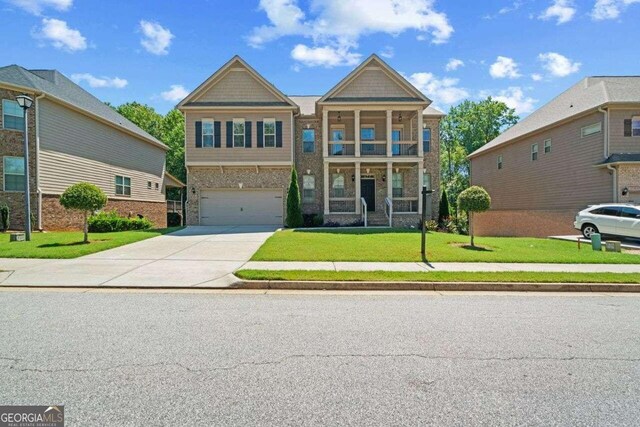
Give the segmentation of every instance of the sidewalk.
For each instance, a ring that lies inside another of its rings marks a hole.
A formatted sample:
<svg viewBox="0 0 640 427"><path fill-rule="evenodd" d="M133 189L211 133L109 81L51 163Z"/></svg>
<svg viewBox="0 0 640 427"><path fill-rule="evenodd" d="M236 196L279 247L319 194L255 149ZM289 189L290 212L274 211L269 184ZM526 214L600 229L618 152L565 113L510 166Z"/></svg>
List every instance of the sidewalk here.
<svg viewBox="0 0 640 427"><path fill-rule="evenodd" d="M243 265L240 270L250 269L255 270L317 270L340 271L392 271L415 272L443 271L458 272L507 272L511 271L542 272L596 273L640 273L640 264L550 264L528 263L435 263L427 264L416 262L279 262L250 261Z"/></svg>

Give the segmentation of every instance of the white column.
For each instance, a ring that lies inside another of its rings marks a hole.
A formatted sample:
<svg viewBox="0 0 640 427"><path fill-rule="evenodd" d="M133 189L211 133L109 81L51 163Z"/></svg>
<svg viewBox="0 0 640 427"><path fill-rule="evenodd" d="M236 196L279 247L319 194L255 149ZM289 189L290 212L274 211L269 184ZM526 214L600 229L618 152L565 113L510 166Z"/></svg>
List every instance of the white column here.
<svg viewBox="0 0 640 427"><path fill-rule="evenodd" d="M392 181L393 173L393 165L392 161L387 161L386 181L387 183L387 197L389 197L389 199L393 200L393 185Z"/></svg>
<svg viewBox="0 0 640 427"><path fill-rule="evenodd" d="M324 209L324 214L328 214L330 213L329 206L329 163L325 161L324 163L323 184Z"/></svg>
<svg viewBox="0 0 640 427"><path fill-rule="evenodd" d="M423 118L422 111L420 108L417 112L417 121L418 133L417 137L418 145L418 156L423 157L424 154L423 149Z"/></svg>
<svg viewBox="0 0 640 427"><path fill-rule="evenodd" d="M392 110L387 110L386 113L386 136L387 146L386 144L387 150L387 157L392 157Z"/></svg>
<svg viewBox="0 0 640 427"><path fill-rule="evenodd" d="M328 152L329 130L329 126L328 121L329 117L329 113L330 112L325 109L322 114L323 114L322 123L322 130L323 152L323 157L326 158L328 157Z"/></svg>
<svg viewBox="0 0 640 427"><path fill-rule="evenodd" d="M355 155L356 157L360 157L360 110L355 110L354 113L354 132L355 140L354 138L355 144Z"/></svg>
<svg viewBox="0 0 640 427"><path fill-rule="evenodd" d="M421 214L423 209L422 202L423 198L422 197L422 192L424 179L423 178L424 174L422 161L421 163L418 163L418 189L419 187L418 194L418 213Z"/></svg>
<svg viewBox="0 0 640 427"><path fill-rule="evenodd" d="M361 164L358 162L356 162L355 167L355 189L356 209L356 213L361 214L362 212L361 207L362 209L361 202ZM344 178L347 179L347 177Z"/></svg>

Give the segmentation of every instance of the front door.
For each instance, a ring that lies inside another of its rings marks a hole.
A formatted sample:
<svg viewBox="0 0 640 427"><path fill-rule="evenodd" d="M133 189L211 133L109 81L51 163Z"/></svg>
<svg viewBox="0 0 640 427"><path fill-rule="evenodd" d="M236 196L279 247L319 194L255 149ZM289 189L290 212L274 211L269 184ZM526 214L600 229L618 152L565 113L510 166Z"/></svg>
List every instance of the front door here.
<svg viewBox="0 0 640 427"><path fill-rule="evenodd" d="M371 212L375 211L375 179L361 179L361 195L365 200L367 204L367 211Z"/></svg>

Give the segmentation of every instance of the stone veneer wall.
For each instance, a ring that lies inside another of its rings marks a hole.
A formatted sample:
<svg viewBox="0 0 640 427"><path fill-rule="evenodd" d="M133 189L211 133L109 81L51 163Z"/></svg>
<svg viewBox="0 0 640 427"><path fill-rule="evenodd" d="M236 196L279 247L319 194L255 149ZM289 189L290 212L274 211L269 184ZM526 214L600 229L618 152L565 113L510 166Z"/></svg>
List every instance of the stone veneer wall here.
<svg viewBox="0 0 640 427"><path fill-rule="evenodd" d="M10 212L10 229L22 229L24 226L24 192L4 192L4 165L3 156L9 156L24 157L24 132L15 130L5 129L0 126L0 203L5 203L9 206ZM28 114L29 146L29 154L30 156L29 163L31 198L31 209L33 221L32 226L33 230L37 228L38 201L37 195L36 166L35 146L36 144L35 127L36 120L35 113L35 102ZM0 117L2 117L2 99L14 100L22 92L18 92L0 88Z"/></svg>
<svg viewBox="0 0 640 427"><path fill-rule="evenodd" d="M226 189L239 189L239 183L243 183L243 189L278 188L284 188L283 207L286 216L286 195L289 183L291 170L287 167L259 167L257 171L255 167L224 167L222 171L220 168L194 167L189 167L187 175L186 225L199 225L199 198L201 190ZM192 189L197 191L193 194Z"/></svg>
<svg viewBox="0 0 640 427"><path fill-rule="evenodd" d="M618 175L617 179L618 183L618 195L620 203L631 203L640 204L640 165L618 165ZM624 188L629 188L629 193L625 196L621 195Z"/></svg>
<svg viewBox="0 0 640 427"><path fill-rule="evenodd" d="M145 201L114 199L109 199L104 210L109 211L116 210L119 215L127 217L135 217L139 214L147 218L153 223L155 228L165 228L167 225L167 210L165 201L153 202L155 201ZM59 204L59 196L55 195L43 195L43 226L44 230L77 230L81 228L83 219L80 213L67 210Z"/></svg>

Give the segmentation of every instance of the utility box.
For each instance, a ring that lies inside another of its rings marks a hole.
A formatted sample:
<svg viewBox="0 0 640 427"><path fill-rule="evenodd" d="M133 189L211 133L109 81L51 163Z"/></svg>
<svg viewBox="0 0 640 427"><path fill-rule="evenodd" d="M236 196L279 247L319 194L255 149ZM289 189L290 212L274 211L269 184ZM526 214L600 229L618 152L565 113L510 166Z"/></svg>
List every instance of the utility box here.
<svg viewBox="0 0 640 427"><path fill-rule="evenodd" d="M607 241L605 244L606 251L609 252L621 252L621 242L617 241Z"/></svg>
<svg viewBox="0 0 640 427"><path fill-rule="evenodd" d="M602 249L601 234L597 233L593 233L591 236L591 241L592 249L595 251L601 251Z"/></svg>
<svg viewBox="0 0 640 427"><path fill-rule="evenodd" d="M25 233L11 233L10 236L10 242L20 242L25 241Z"/></svg>

